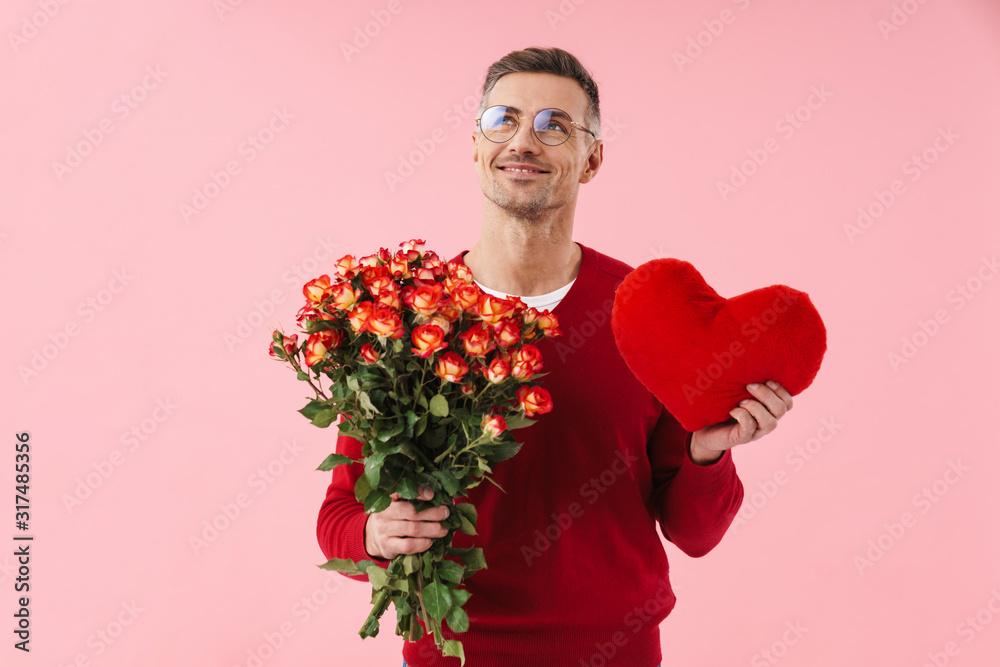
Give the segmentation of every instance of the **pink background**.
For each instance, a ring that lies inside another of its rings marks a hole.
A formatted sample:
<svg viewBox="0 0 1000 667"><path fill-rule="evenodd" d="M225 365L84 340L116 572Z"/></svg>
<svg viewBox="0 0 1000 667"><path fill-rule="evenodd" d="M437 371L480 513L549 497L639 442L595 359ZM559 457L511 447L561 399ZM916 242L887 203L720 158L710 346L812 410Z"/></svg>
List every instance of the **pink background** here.
<svg viewBox="0 0 1000 667"><path fill-rule="evenodd" d="M309 392L265 352L273 327L294 330L301 285L346 253L365 254L416 236L448 258L478 240L482 198L471 163L470 135L484 70L504 53L531 45L566 47L594 73L602 96L606 161L596 181L582 187L574 238L635 266L660 255L687 259L725 296L780 282L808 292L829 328L829 349L819 376L772 435L733 452L748 495L739 519L713 553L694 561L665 541L679 602L661 628L666 665L870 665L992 665L1000 652L1000 537L997 527L998 280L988 261L1000 251L1000 6L995 0L653 3L545 1L490 4L397 1L345 3L213 0L55 2L9 0L3 8L0 269L3 285L3 543L13 546L14 433L31 433L31 654L12 649L14 546L0 547L0 606L3 664L250 666L262 654L264 665L399 665L401 645L390 609L379 637L362 641L356 633L369 608L369 586L321 571L314 521L330 475L313 470L332 448L335 430L317 430L297 413ZM717 185L766 145L773 151L725 198ZM880 197L891 205L858 236L844 230ZM367 28L376 35L349 57L341 50ZM889 353L902 355L906 338L911 358L893 368ZM674 54L689 49L696 57L678 66ZM405 178L389 187L385 175L402 169ZM212 521L223 528L208 542L204 530ZM800 113L794 133L781 119ZM926 151L925 172L910 161Z"/></svg>

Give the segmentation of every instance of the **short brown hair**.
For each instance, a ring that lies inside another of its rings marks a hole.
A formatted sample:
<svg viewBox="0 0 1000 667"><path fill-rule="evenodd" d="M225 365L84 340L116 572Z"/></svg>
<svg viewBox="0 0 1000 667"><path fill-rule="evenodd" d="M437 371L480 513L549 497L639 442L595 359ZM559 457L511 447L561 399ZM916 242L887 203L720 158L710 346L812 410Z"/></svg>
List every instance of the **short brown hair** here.
<svg viewBox="0 0 1000 667"><path fill-rule="evenodd" d="M483 86L483 92L477 117L485 110L487 97L499 79L506 74L522 72L535 72L548 73L573 79L579 84L590 101L582 123L595 133L596 138L600 139L600 112L598 88L591 75L576 57L564 50L556 47L546 48L530 47L522 50L510 52L492 64L487 71Z"/></svg>

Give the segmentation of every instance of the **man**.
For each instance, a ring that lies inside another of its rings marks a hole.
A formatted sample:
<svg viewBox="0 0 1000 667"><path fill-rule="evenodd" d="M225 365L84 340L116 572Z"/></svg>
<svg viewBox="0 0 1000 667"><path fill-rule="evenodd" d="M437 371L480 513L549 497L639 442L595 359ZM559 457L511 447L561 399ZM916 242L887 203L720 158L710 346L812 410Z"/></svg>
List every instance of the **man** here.
<svg viewBox="0 0 1000 667"><path fill-rule="evenodd" d="M667 561L656 527L685 554L699 558L718 544L742 503L743 489L728 450L771 432L793 403L786 389L772 382L747 386L753 397L730 411L733 419L689 434L629 371L615 345L609 319L616 288L632 267L571 239L579 185L595 179L603 159L597 86L576 58L561 49L531 48L510 53L489 67L473 142L473 160L484 196L481 238L453 259L466 263L482 290L501 296L519 296L527 305L549 310L558 318L563 337L538 341L547 375L538 382L551 393L554 409L516 436L525 445L515 457L496 466L493 484L481 484L467 494L479 513L476 537L457 533L453 545L483 547L488 566L467 580L470 629L460 635L468 663L477 667L599 665L657 666L661 659L658 626L674 606ZM385 511L367 516L352 493L361 465L337 467L320 513L316 534L327 558L370 559L385 567L394 555L423 552L448 531L438 523L448 515L446 506L415 513L412 504L397 497ZM458 659L440 657L430 636L404 646L404 666L458 666ZM341 435L336 451L359 459L362 443Z"/></svg>

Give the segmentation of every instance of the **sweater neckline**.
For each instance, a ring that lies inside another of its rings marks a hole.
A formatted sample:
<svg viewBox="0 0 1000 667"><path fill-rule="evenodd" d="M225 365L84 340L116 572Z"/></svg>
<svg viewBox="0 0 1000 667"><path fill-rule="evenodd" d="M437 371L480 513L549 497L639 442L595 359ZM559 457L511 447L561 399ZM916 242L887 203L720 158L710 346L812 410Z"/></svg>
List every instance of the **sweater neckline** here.
<svg viewBox="0 0 1000 667"><path fill-rule="evenodd" d="M597 264L598 260L596 251L576 240L582 251L581 264L577 276L572 282L569 290L550 312L558 318L564 320L572 315L577 311L585 296L590 289L594 278L597 272ZM449 261L465 264L464 257L470 250L464 249Z"/></svg>

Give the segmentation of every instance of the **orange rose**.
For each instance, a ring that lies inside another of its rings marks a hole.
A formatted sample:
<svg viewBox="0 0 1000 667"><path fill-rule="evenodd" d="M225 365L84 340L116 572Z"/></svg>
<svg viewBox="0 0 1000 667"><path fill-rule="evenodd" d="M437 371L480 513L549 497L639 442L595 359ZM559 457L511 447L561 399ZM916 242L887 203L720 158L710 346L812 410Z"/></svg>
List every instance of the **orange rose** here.
<svg viewBox="0 0 1000 667"><path fill-rule="evenodd" d="M492 438L498 438L507 428L505 420L503 416L499 415L484 414L481 425L484 432L488 434Z"/></svg>
<svg viewBox="0 0 1000 667"><path fill-rule="evenodd" d="M407 295L403 301L406 306L418 313L425 316L429 316L437 312L443 296L443 287L439 284L435 284L418 287Z"/></svg>
<svg viewBox="0 0 1000 667"><path fill-rule="evenodd" d="M288 357L294 356L297 346L298 335L294 334L286 337L281 332L275 331L272 336L277 339L272 341L269 352L270 356L280 359Z"/></svg>
<svg viewBox="0 0 1000 667"><path fill-rule="evenodd" d="M492 362L485 368L485 376L491 383L496 384L500 383L510 375L510 366L508 362L501 358L494 358Z"/></svg>
<svg viewBox="0 0 1000 667"><path fill-rule="evenodd" d="M521 339L521 330L519 325L511 318L506 318L493 325L494 337L496 338L497 344L503 347L509 347L518 343Z"/></svg>
<svg viewBox="0 0 1000 667"><path fill-rule="evenodd" d="M407 252L414 250L422 250L424 245L426 241L423 239L411 239L411 240L403 242L399 244L402 251Z"/></svg>
<svg viewBox="0 0 1000 667"><path fill-rule="evenodd" d="M376 296L375 302L380 305L390 308L397 311L401 305L401 301L398 290L394 283L391 286L381 290Z"/></svg>
<svg viewBox="0 0 1000 667"><path fill-rule="evenodd" d="M335 268L337 273L342 279L349 280L356 276L361 269L361 266L354 256L350 255L346 255L335 262Z"/></svg>
<svg viewBox="0 0 1000 667"><path fill-rule="evenodd" d="M375 280L381 277L390 275L387 268L382 265L364 266L360 272L362 285L366 288Z"/></svg>
<svg viewBox="0 0 1000 667"><path fill-rule="evenodd" d="M354 308L348 313L348 318L351 328L355 333L359 333L365 330L365 324L374 312L376 304L370 301L365 301L356 304Z"/></svg>
<svg viewBox="0 0 1000 667"><path fill-rule="evenodd" d="M448 382L458 382L464 374L468 371L468 367L464 360L457 354L452 351L448 351L439 356L435 365L434 370L435 375Z"/></svg>
<svg viewBox="0 0 1000 667"><path fill-rule="evenodd" d="M372 296L377 296L381 290L396 286L392 278L386 275L382 275L374 278L367 283L366 287Z"/></svg>
<svg viewBox="0 0 1000 667"><path fill-rule="evenodd" d="M303 288L303 293L307 300L307 302L311 302L317 304L321 302L330 295L331 282L329 276L325 274L306 283Z"/></svg>
<svg viewBox="0 0 1000 667"><path fill-rule="evenodd" d="M538 414L542 414L550 412L553 406L549 392L543 388L538 386L529 387L523 386L517 389L517 399L520 405L525 410L525 416L530 418Z"/></svg>
<svg viewBox="0 0 1000 667"><path fill-rule="evenodd" d="M537 325L542 331L546 338L554 338L563 334L559 329L558 318L546 310L537 316Z"/></svg>
<svg viewBox="0 0 1000 667"><path fill-rule="evenodd" d="M397 278L404 279L412 277L409 264L406 260L399 257L397 253L386 265L391 275Z"/></svg>
<svg viewBox="0 0 1000 667"><path fill-rule="evenodd" d="M474 325L458 336L462 340L465 351L469 356L478 357L484 356L495 348L495 344L492 339L489 329L481 322Z"/></svg>
<svg viewBox="0 0 1000 667"><path fill-rule="evenodd" d="M329 350L339 347L342 343L344 338L342 332L338 330L324 330L310 335L306 343L306 349L305 362L307 366L312 366L320 361L322 361Z"/></svg>
<svg viewBox="0 0 1000 667"><path fill-rule="evenodd" d="M484 292L476 285L463 283L455 288L450 292L453 302L462 310L467 312L476 313L479 301Z"/></svg>
<svg viewBox="0 0 1000 667"><path fill-rule="evenodd" d="M405 334L400 316L394 310L384 306L379 306L367 320L364 325L364 329L378 336L394 338L402 338Z"/></svg>
<svg viewBox="0 0 1000 667"><path fill-rule="evenodd" d="M411 337L414 345L411 349L418 357L425 358L438 351L447 347L447 343L444 339L444 330L440 327L434 324L423 324L414 328Z"/></svg>
<svg viewBox="0 0 1000 667"><path fill-rule="evenodd" d="M511 373L514 377L523 380L527 380L542 369L542 357L540 351L535 345L529 343L524 345L516 351L513 357L513 361Z"/></svg>
<svg viewBox="0 0 1000 667"><path fill-rule="evenodd" d="M479 300L474 313L479 316L482 320L490 324L494 324L503 318L512 315L514 311L514 302L501 298L488 293L483 293Z"/></svg>
<svg viewBox="0 0 1000 667"><path fill-rule="evenodd" d="M305 328L304 323L306 321L316 321L318 317L315 310L312 305L308 304L299 309L296 315L296 321L300 328Z"/></svg>
<svg viewBox="0 0 1000 667"><path fill-rule="evenodd" d="M471 271L468 266L461 262L455 262L449 261L445 266L446 272L448 275L458 280L469 283L473 283L473 277Z"/></svg>
<svg viewBox="0 0 1000 667"><path fill-rule="evenodd" d="M360 350L360 355L363 361L368 364L374 364L380 359L380 353L373 348L371 344L366 343Z"/></svg>
<svg viewBox="0 0 1000 667"><path fill-rule="evenodd" d="M349 282L339 283L331 287L330 294L332 297L332 304L335 309L344 311L348 310L355 304L362 294L360 291L353 288Z"/></svg>

